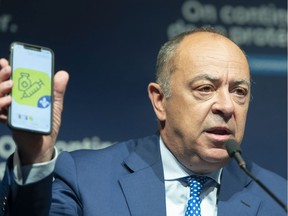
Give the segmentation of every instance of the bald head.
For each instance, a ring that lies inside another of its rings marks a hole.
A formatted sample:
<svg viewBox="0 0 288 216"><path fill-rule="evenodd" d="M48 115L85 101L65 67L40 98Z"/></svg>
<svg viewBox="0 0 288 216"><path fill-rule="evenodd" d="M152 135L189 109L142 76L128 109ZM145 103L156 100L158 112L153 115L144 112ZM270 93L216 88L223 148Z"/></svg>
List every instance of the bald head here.
<svg viewBox="0 0 288 216"><path fill-rule="evenodd" d="M171 93L170 87L171 75L177 68L177 63L181 53L186 52L199 52L199 50L223 49L232 48L239 54L238 59L240 55L242 61L247 63L247 67L249 67L247 59L243 50L232 41L220 32L219 32L212 28L198 28L191 31L185 32L178 35L164 44L161 48L158 55L157 59L156 68L156 81L161 87L163 93L166 98L170 97Z"/></svg>

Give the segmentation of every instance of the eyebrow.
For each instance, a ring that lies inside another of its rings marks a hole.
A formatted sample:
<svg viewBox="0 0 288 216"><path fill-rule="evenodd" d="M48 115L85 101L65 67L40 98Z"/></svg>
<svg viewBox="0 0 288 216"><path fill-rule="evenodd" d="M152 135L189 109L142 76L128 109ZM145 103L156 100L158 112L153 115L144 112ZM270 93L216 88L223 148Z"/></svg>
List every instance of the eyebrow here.
<svg viewBox="0 0 288 216"><path fill-rule="evenodd" d="M219 78L211 76L212 75L203 74L201 75L199 75L193 78L190 82L191 83L193 83L200 80L208 80L212 82L214 81L218 81L219 79Z"/></svg>
<svg viewBox="0 0 288 216"><path fill-rule="evenodd" d="M238 80L234 81L234 84L240 85L241 84L245 84L250 87L251 83L251 82L244 79L240 79L242 80Z"/></svg>
<svg viewBox="0 0 288 216"><path fill-rule="evenodd" d="M212 82L216 82L220 80L220 79L214 76L213 76L206 74L201 74L203 75L199 75L193 78L193 79L189 81L189 84L192 84L200 80L207 80ZM243 79L239 79L241 80L237 80L233 81L233 84L236 85L244 84L250 87L251 86L251 82L247 80Z"/></svg>

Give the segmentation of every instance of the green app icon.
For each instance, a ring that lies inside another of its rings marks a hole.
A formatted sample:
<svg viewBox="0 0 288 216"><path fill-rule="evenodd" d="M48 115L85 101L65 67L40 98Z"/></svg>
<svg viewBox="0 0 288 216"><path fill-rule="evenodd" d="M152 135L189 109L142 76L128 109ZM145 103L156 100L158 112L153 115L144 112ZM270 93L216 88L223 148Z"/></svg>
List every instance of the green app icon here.
<svg viewBox="0 0 288 216"><path fill-rule="evenodd" d="M16 70L15 68L13 75L14 85L12 91L12 93L13 97L17 103L24 105L36 107L38 106L40 98L42 100L47 98L51 96L51 79L46 73L29 69L21 68L17 68Z"/></svg>

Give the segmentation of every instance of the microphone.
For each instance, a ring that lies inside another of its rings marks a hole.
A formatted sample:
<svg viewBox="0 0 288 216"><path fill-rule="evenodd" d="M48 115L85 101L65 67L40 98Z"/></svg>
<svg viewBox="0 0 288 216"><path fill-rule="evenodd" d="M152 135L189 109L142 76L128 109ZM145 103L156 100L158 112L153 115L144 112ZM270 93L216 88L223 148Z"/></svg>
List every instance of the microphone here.
<svg viewBox="0 0 288 216"><path fill-rule="evenodd" d="M288 211L287 206L278 198L259 180L247 169L246 164L243 158L242 158L240 145L234 140L230 139L225 143L225 147L227 151L230 158L234 158L237 162L241 169L251 178L266 192L270 195L270 197L274 199L285 211L287 213Z"/></svg>
<svg viewBox="0 0 288 216"><path fill-rule="evenodd" d="M227 151L229 156L231 157L229 158L235 158L239 165L242 169L245 168L246 168L246 164L244 160L241 155L241 150L240 145L234 140L230 139L225 143L225 147Z"/></svg>

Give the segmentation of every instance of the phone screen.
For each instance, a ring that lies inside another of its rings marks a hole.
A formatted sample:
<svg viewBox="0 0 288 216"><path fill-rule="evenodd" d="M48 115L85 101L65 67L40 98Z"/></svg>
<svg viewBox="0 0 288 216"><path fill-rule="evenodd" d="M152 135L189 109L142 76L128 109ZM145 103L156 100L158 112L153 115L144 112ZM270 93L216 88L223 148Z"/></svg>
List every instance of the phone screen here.
<svg viewBox="0 0 288 216"><path fill-rule="evenodd" d="M9 119L8 123L12 128L26 130L45 134L49 134L51 131L52 107L52 83L54 67L54 58L52 50L42 47L26 44L16 42L11 45L10 62L12 69L12 78L14 83L11 94L12 96L12 102L9 111Z"/></svg>

